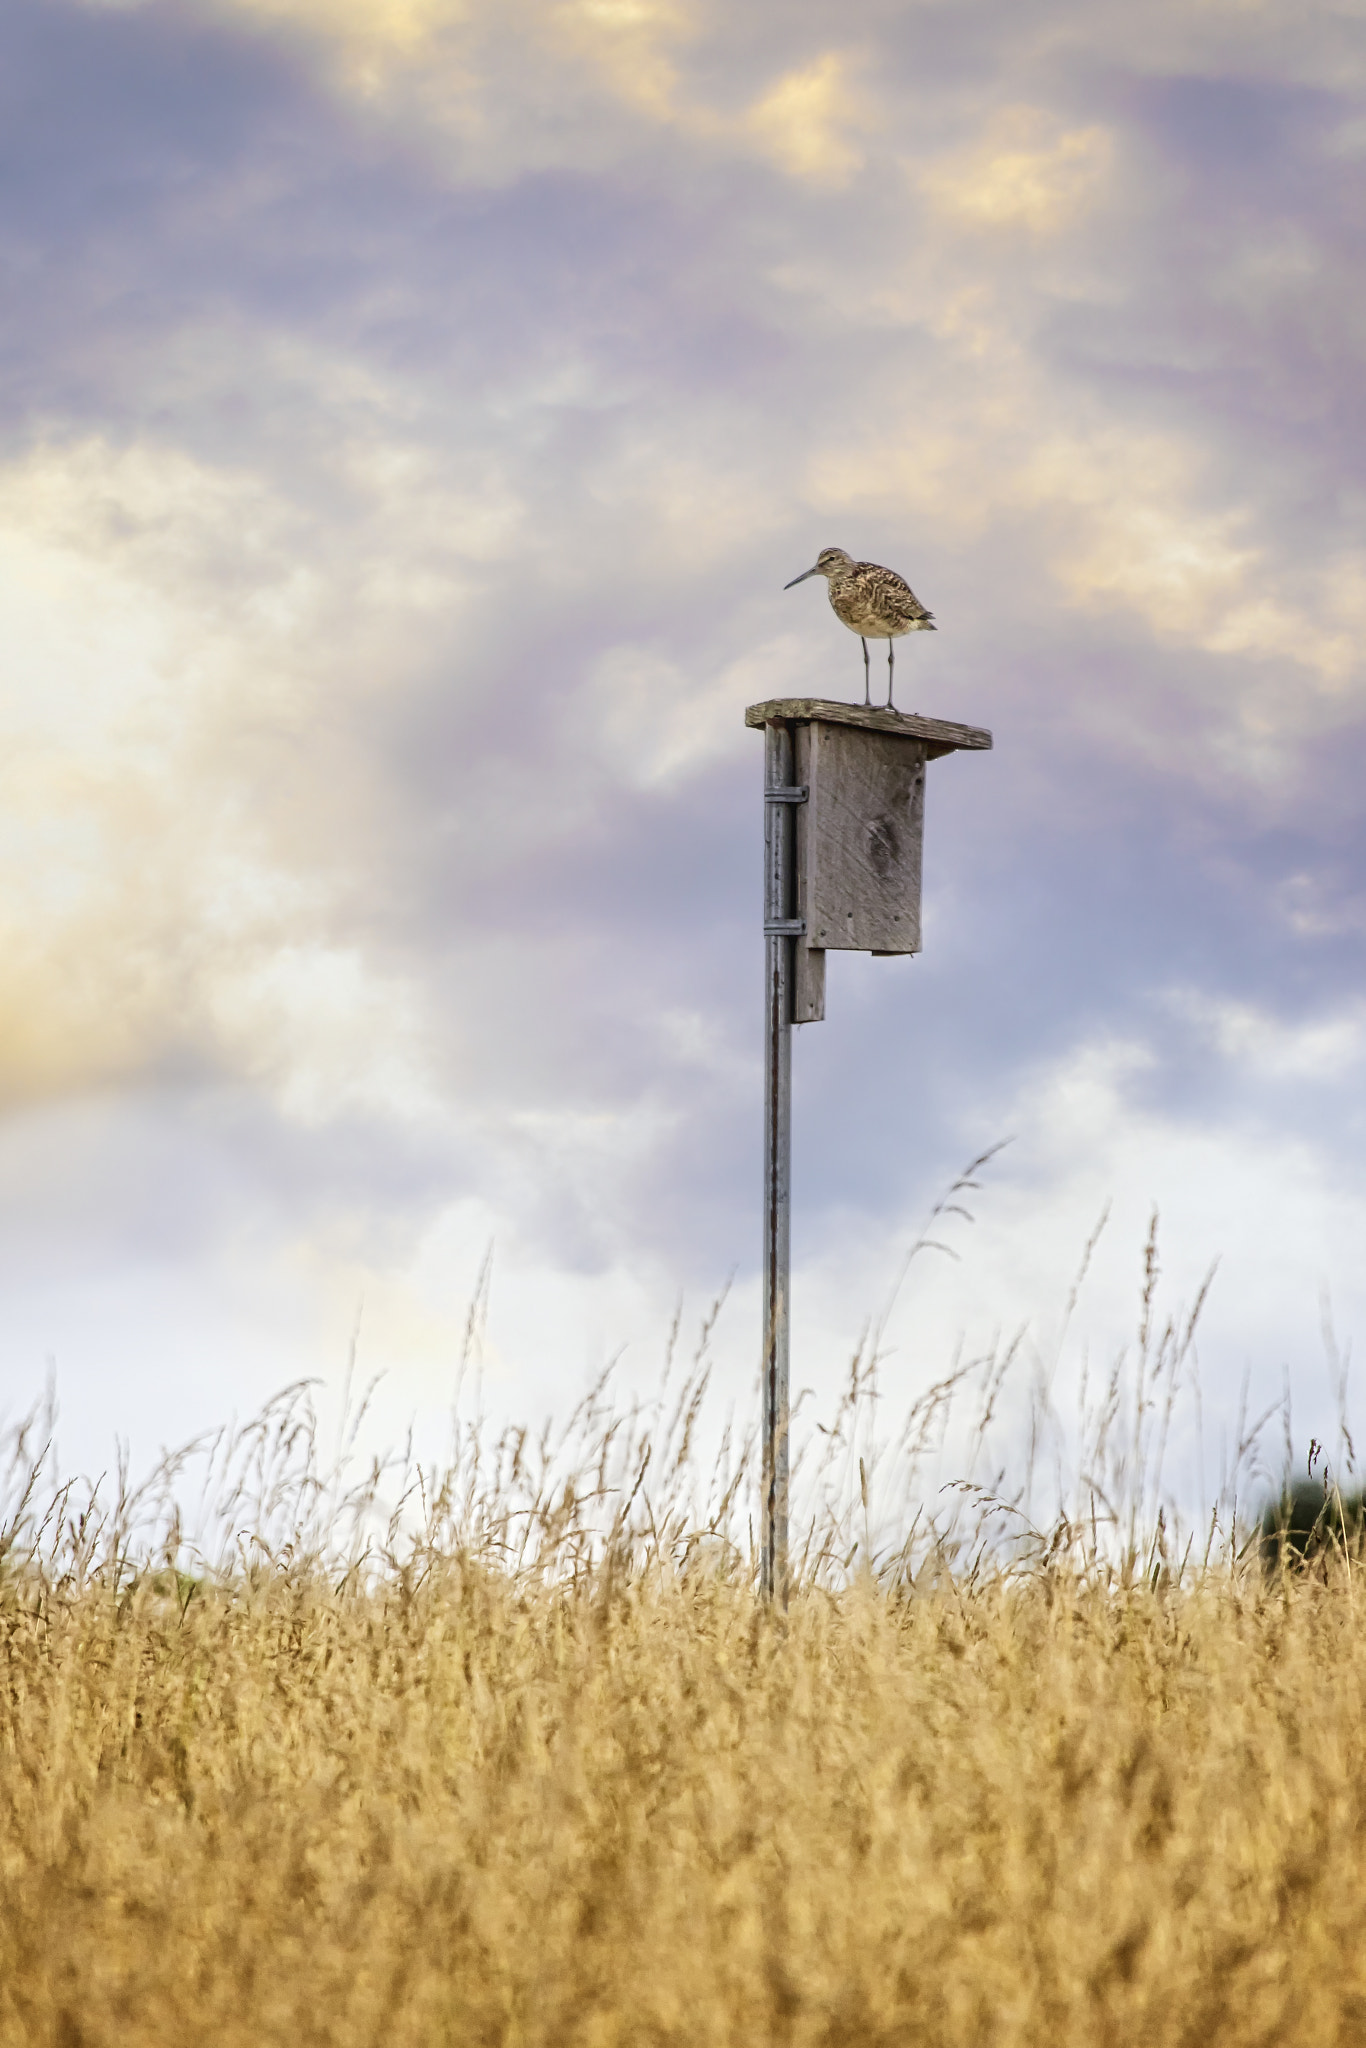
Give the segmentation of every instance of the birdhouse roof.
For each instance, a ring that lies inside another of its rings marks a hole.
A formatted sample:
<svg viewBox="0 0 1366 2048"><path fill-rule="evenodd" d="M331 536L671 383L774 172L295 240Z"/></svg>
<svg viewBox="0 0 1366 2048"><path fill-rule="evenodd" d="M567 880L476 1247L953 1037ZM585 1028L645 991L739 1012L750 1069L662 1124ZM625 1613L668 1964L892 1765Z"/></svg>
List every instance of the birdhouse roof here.
<svg viewBox="0 0 1366 2048"><path fill-rule="evenodd" d="M748 727L762 727L771 723L825 723L846 725L923 741L931 758L958 750L991 750L993 743L991 731L929 717L827 700L795 699L766 701L746 708L745 722Z"/></svg>

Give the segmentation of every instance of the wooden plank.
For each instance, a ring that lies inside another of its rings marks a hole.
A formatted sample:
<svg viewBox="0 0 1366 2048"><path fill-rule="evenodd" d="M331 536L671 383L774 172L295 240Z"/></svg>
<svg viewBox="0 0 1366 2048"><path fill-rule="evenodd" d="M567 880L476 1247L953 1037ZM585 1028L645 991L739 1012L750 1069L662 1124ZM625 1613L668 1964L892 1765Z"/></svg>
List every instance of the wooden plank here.
<svg viewBox="0 0 1366 2048"><path fill-rule="evenodd" d="M795 942L793 982L793 1023L798 1025L825 1020L825 949L812 947L800 939Z"/></svg>
<svg viewBox="0 0 1366 2048"><path fill-rule="evenodd" d="M795 940L793 954L792 1018L795 1025L824 1020L825 1014L825 950L810 943L809 936ZM806 895L805 876L807 871L809 830L812 811L809 799L806 804L795 806L795 906L797 917L806 918ZM808 721L791 727L793 742L793 778L795 784L809 787L812 733L817 729Z"/></svg>
<svg viewBox="0 0 1366 2048"><path fill-rule="evenodd" d="M898 735L926 742L931 759L955 750L991 750L993 741L990 730L962 725L950 721L827 700L797 699L767 701L747 707L744 720L748 727L761 727L772 722L795 723L818 722Z"/></svg>
<svg viewBox="0 0 1366 2048"><path fill-rule="evenodd" d="M806 922L806 948L900 954L921 950L920 914L925 768L931 745L903 733L815 720L795 732L809 734L804 751L809 795L801 844L798 907Z"/></svg>

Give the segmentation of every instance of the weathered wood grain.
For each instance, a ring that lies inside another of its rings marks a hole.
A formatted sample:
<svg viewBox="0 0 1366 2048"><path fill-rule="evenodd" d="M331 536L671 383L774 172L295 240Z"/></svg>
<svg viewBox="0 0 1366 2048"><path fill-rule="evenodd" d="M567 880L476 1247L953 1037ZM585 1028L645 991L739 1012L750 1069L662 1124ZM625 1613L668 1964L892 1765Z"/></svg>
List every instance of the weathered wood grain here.
<svg viewBox="0 0 1366 2048"><path fill-rule="evenodd" d="M761 727L775 721L797 724L813 721L896 734L926 742L929 759L957 750L991 750L993 741L990 730L961 725L950 721L827 700L796 699L792 700L771 700L750 706L744 715L747 727Z"/></svg>
<svg viewBox="0 0 1366 2048"><path fill-rule="evenodd" d="M799 868L799 912L807 921L807 947L897 954L919 952L926 743L905 735L818 722L807 727L809 801L803 808L805 865Z"/></svg>
<svg viewBox="0 0 1366 2048"><path fill-rule="evenodd" d="M794 946L792 988L792 1019L795 1024L823 1021L825 1013L825 949L812 944L808 936L797 939ZM804 877L807 871L810 800L795 808L796 915L806 917ZM793 782L809 787L812 725L800 722L793 727Z"/></svg>

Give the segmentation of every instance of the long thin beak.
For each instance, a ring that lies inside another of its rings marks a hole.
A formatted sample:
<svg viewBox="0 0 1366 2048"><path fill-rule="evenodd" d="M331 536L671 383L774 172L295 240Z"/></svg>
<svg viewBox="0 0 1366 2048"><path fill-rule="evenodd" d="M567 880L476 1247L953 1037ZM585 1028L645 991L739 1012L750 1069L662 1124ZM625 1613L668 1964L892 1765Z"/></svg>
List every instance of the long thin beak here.
<svg viewBox="0 0 1366 2048"><path fill-rule="evenodd" d="M818 568L814 566L784 586L784 589L789 589L804 580L818 573Z"/></svg>

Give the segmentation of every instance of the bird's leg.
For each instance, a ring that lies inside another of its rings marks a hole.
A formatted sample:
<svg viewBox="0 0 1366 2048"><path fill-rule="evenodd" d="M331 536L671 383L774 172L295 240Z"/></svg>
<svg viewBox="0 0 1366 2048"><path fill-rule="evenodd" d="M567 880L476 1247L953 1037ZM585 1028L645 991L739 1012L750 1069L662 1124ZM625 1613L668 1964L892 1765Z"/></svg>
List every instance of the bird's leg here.
<svg viewBox="0 0 1366 2048"><path fill-rule="evenodd" d="M866 639L861 636L861 642L865 667L865 705L871 707L870 686L869 654Z"/></svg>
<svg viewBox="0 0 1366 2048"><path fill-rule="evenodd" d="M890 636L888 642L888 667L889 671L888 682L888 694L887 709L894 709L893 698L893 676L894 642Z"/></svg>

